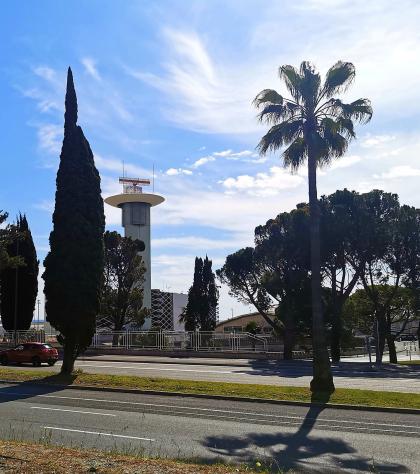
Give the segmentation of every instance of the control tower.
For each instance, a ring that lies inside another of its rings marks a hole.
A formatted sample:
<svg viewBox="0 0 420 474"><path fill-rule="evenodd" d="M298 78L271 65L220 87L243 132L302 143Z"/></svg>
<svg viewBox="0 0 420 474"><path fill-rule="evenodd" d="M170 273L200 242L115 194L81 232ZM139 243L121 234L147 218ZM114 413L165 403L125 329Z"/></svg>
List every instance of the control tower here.
<svg viewBox="0 0 420 474"><path fill-rule="evenodd" d="M142 187L150 185L150 180L146 179L128 178L124 177L119 180L123 187L123 193L105 198L105 202L111 206L121 208L122 212L122 225L125 231L125 237L129 237L143 241L145 245L145 250L140 253L143 259L146 270L144 276L145 280L143 286L144 292L143 307L151 309L151 242L150 211L151 207L161 204L165 200L162 196L152 193L144 193ZM150 329L151 325L151 318L147 318L143 326L145 330Z"/></svg>

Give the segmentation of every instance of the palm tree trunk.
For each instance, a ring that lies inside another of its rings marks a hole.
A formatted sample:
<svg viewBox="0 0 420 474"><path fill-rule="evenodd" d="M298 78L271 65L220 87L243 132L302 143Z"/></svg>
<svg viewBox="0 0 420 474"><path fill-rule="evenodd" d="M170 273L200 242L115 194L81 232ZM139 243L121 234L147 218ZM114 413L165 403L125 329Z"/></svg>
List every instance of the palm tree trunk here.
<svg viewBox="0 0 420 474"><path fill-rule="evenodd" d="M309 194L310 218L310 236L311 258L311 293L313 328L312 334L313 356L313 377L310 386L312 392L327 392L331 393L335 391L326 341L321 296L321 273L320 250L320 215L317 195L316 174L316 158L314 152L308 146L308 172Z"/></svg>

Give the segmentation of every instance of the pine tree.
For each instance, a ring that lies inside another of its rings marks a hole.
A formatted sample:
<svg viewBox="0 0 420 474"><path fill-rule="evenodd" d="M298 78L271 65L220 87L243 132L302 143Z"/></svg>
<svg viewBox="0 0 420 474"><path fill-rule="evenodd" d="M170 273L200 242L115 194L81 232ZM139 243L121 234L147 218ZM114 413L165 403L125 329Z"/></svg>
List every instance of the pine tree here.
<svg viewBox="0 0 420 474"><path fill-rule="evenodd" d="M32 321L38 288L38 278L39 264L31 232L25 215L19 215L16 223L10 230L10 239L6 248L9 257L20 257L21 261L20 265L15 268L10 267L2 272L0 281L1 287L1 318L4 329L9 330L29 330ZM17 306L15 306L16 297L17 295ZM16 314L16 329L15 326L15 312Z"/></svg>
<svg viewBox="0 0 420 474"><path fill-rule="evenodd" d="M71 69L68 68L67 87L65 102L65 111L64 136L56 184L55 208L53 216L53 230L50 235L50 245L51 249L44 262L45 268L44 272L47 321L60 332L59 339L64 348L64 355L62 373L72 373L76 357L90 345L95 329L95 321L99 308L104 258L103 237L105 221L99 174L95 166L93 154L80 126L77 125L77 101Z"/></svg>

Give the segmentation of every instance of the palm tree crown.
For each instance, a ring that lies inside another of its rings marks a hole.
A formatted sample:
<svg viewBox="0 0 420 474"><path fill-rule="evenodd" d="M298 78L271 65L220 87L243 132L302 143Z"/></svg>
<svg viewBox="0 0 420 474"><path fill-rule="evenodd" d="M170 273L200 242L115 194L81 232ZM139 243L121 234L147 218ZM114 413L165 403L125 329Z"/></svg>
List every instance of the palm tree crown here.
<svg viewBox="0 0 420 474"><path fill-rule="evenodd" d="M293 99L287 99L272 89L265 89L258 94L254 101L255 106L260 110L258 117L260 121L272 125L268 132L262 137L258 145L259 153L264 154L268 151L275 151L287 145L283 153L284 166L296 170L303 164L308 157L308 148L313 149L318 166L327 164L334 158L341 157L347 149L349 141L355 137L353 122L367 123L372 118L372 108L368 99L359 99L350 103L345 103L338 99L332 97L336 94L345 91L355 78L355 69L352 63L339 61L330 68L326 75L325 81L322 85L320 76L309 62L303 61L298 70L292 66L288 65L279 67L279 76L284 82Z"/></svg>

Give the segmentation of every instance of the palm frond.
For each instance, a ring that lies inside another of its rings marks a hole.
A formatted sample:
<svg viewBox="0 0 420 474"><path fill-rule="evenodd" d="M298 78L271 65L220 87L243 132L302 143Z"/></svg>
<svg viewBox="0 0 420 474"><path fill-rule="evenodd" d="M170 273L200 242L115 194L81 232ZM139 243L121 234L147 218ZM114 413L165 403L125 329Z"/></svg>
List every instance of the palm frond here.
<svg viewBox="0 0 420 474"><path fill-rule="evenodd" d="M289 65L284 65L279 68L279 76L284 82L287 88L296 102L299 102L301 98L300 86L302 79L298 71L293 66Z"/></svg>
<svg viewBox="0 0 420 474"><path fill-rule="evenodd" d="M370 101L367 99L359 99L348 104L344 103L339 99L331 99L330 103L331 103L330 110L337 115L341 114L345 118L356 121L360 123L366 123L370 121L372 117L373 113Z"/></svg>
<svg viewBox="0 0 420 474"><path fill-rule="evenodd" d="M270 128L270 129L261 139L257 147L260 154L263 155L270 151L275 151L292 142L297 138L303 134L303 124L302 120L293 120L291 121L283 122Z"/></svg>
<svg viewBox="0 0 420 474"><path fill-rule="evenodd" d="M338 158L344 155L348 147L348 140L333 127L327 127L323 129L320 129L320 133L317 133L315 137L315 147L317 151L317 162L319 166L329 165L333 158Z"/></svg>
<svg viewBox="0 0 420 474"><path fill-rule="evenodd" d="M303 101L307 104L314 104L319 95L319 91L321 83L321 79L320 75L316 72L314 67L311 63L307 61L303 61L300 66L300 73L301 79L299 88Z"/></svg>
<svg viewBox="0 0 420 474"><path fill-rule="evenodd" d="M303 137L297 137L283 153L283 163L284 167L290 167L292 171L297 171L307 158L307 149L305 141Z"/></svg>
<svg viewBox="0 0 420 474"><path fill-rule="evenodd" d="M259 121L269 123L276 124L282 121L288 121L300 115L300 107L293 103L285 101L283 104L274 104L266 105L262 111L258 115Z"/></svg>
<svg viewBox="0 0 420 474"><path fill-rule="evenodd" d="M344 91L350 86L353 81L355 77L355 68L353 64L349 62L339 61L331 67L328 71L326 75L325 81L321 93L321 97L325 97L329 98L334 94Z"/></svg>
<svg viewBox="0 0 420 474"><path fill-rule="evenodd" d="M263 104L269 103L272 104L282 105L284 100L282 96L272 89L264 89L257 95L253 101L253 105L257 108L258 108Z"/></svg>
<svg viewBox="0 0 420 474"><path fill-rule="evenodd" d="M354 127L352 120L340 116L336 119L329 117L325 117L320 121L319 126L321 134L330 133L338 133L342 134L345 138L349 140L355 137Z"/></svg>

